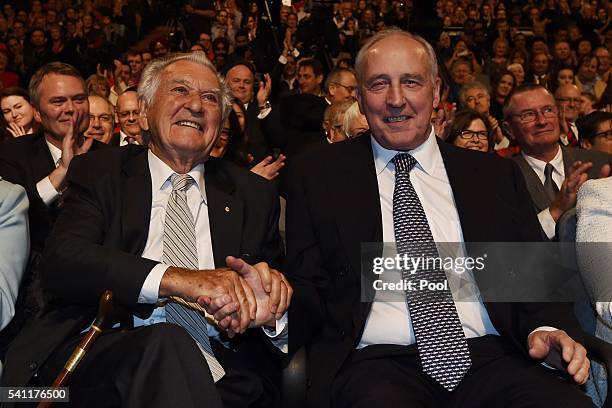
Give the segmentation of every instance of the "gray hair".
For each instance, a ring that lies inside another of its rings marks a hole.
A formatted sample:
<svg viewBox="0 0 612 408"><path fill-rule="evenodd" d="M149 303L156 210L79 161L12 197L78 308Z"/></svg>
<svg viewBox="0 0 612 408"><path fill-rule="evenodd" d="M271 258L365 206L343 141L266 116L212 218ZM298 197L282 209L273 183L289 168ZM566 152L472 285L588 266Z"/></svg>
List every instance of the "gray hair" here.
<svg viewBox="0 0 612 408"><path fill-rule="evenodd" d="M51 74L69 76L77 78L81 83L83 87L83 91L86 95L88 92L85 81L78 70L72 65L61 62L51 62L40 67L31 78L29 83L28 90L32 104L37 108L39 108L40 97L39 93L39 89L44 77Z"/></svg>
<svg viewBox="0 0 612 408"><path fill-rule="evenodd" d="M363 115L360 110L358 102L355 102L346 110L343 123L343 131L348 138L354 137L355 135L349 133L350 126L353 120L359 116Z"/></svg>
<svg viewBox="0 0 612 408"><path fill-rule="evenodd" d="M420 36L410 33L395 27L393 27L379 32L367 40L358 52L355 62L355 69L359 83L363 83L365 56L369 50L382 40L392 36L401 36L416 41L422 46L426 53L430 69L431 79L432 83L434 83L438 75L438 66L435 52L430 44Z"/></svg>
<svg viewBox="0 0 612 408"><path fill-rule="evenodd" d="M466 93L470 90L475 89L479 89L484 90L488 97L490 98L490 91L486 85L479 81L473 81L468 83L461 87L458 97L461 105L466 108Z"/></svg>
<svg viewBox="0 0 612 408"><path fill-rule="evenodd" d="M334 127L337 122L340 115L344 114L349 107L353 104L353 101L342 101L333 103L327 107L324 113L324 121L330 122Z"/></svg>
<svg viewBox="0 0 612 408"><path fill-rule="evenodd" d="M163 71L170 65L179 61L187 61L199 64L212 71L216 76L220 85L219 105L223 121L228 117L231 111L231 102L230 93L225 83L212 63L204 53L195 52L191 53L174 53L152 60L144 69L138 87L137 91L139 99L143 101L147 109L151 104L156 93L161 83L161 76Z"/></svg>

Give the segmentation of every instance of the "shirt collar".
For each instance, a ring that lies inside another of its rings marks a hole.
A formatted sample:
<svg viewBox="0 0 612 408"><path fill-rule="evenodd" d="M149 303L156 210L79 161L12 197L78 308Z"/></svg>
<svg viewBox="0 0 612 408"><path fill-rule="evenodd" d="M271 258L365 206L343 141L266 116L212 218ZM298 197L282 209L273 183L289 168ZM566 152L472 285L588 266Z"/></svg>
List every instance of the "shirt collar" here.
<svg viewBox="0 0 612 408"><path fill-rule="evenodd" d="M175 172L165 163L150 150L148 152L148 162L151 175L152 185L154 190L164 190L167 188L171 188L171 183L170 178ZM200 163L193 168L188 173L194 180L201 196L202 202L207 203L204 179L204 164Z"/></svg>
<svg viewBox="0 0 612 408"><path fill-rule="evenodd" d="M45 137L45 141L48 147L52 157L54 165L57 166L62 155L62 150L50 143Z"/></svg>
<svg viewBox="0 0 612 408"><path fill-rule="evenodd" d="M441 159L441 155L436 140L435 132L432 128L428 137L422 144L415 149L408 151L418 162L417 166L427 174L433 175L434 170ZM377 175L379 175L390 163L397 153L406 153L405 151L389 150L380 145L373 135L371 135L372 144L375 166ZM395 165L391 163L393 170Z"/></svg>
<svg viewBox="0 0 612 408"><path fill-rule="evenodd" d="M530 166L535 170L538 175L544 174L544 170L547 163L534 157L526 155L522 150L521 153ZM549 162L553 167L555 172L562 174L560 169L563 169L563 163L562 150L560 146L559 146L556 154L553 159Z"/></svg>

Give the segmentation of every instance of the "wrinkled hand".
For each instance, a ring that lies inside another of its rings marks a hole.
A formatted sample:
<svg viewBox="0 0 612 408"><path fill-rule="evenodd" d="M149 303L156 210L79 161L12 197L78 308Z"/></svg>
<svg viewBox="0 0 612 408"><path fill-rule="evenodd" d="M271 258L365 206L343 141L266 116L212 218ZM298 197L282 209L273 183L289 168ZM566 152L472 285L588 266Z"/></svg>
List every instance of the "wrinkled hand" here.
<svg viewBox="0 0 612 408"><path fill-rule="evenodd" d="M290 303L293 291L291 286L283 275L278 271L268 266L265 262L261 262L254 265L250 265L241 259L230 256L226 258L227 265L239 274L253 290L257 304L255 319L251 323L251 327L260 327L265 325L274 327L276 320L280 319L287 310Z"/></svg>
<svg viewBox="0 0 612 408"><path fill-rule="evenodd" d="M27 133L24 127L21 126L14 122L10 122L12 123L9 123L6 129L14 138L26 135Z"/></svg>
<svg viewBox="0 0 612 408"><path fill-rule="evenodd" d="M268 156L265 158L251 169L252 172L261 176L269 180L272 180L278 176L280 170L285 164L286 157L281 154L274 162L272 156Z"/></svg>
<svg viewBox="0 0 612 408"><path fill-rule="evenodd" d="M253 292L239 275L234 271L228 268L219 268L212 270L201 271L170 267L162 278L159 291L160 297L176 296L188 302L196 302L217 320L222 322L232 331L231 335L244 332L255 317L255 310L256 304Z"/></svg>
<svg viewBox="0 0 612 408"><path fill-rule="evenodd" d="M586 171L592 167L592 163L588 162L584 163L580 161L576 161L571 167L569 173L565 178L558 193L549 208L550 213L555 222L559 219L564 212L574 207L576 203L578 190L588 178Z"/></svg>
<svg viewBox="0 0 612 408"><path fill-rule="evenodd" d="M586 350L581 344L575 341L562 330L557 330L553 331L537 331L532 333L528 338L528 343L529 355L535 359L542 360L549 365L560 370L566 371L573 379L577 384L584 384L588 378L590 364Z"/></svg>
<svg viewBox="0 0 612 408"><path fill-rule="evenodd" d="M259 105L260 106L264 105L266 101L268 101L272 88L272 83L270 75L266 73L263 78L263 80L259 82L259 89L256 97Z"/></svg>

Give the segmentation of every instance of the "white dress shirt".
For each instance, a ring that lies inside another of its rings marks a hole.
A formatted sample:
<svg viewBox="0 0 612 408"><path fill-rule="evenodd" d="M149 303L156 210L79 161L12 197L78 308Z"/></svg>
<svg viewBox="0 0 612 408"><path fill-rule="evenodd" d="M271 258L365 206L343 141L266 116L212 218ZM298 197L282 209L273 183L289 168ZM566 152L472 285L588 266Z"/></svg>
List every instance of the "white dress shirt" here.
<svg viewBox="0 0 612 408"><path fill-rule="evenodd" d="M129 144L127 139L132 136L130 136L128 135L121 130L120 131L120 137L119 146L124 146ZM136 140L135 139L133 144L139 145L139 142Z"/></svg>
<svg viewBox="0 0 612 408"><path fill-rule="evenodd" d="M172 189L170 178L175 172L165 163L149 150L148 159L152 185L152 200L151 215L148 235L142 257L161 262L163 255L163 239L166 208ZM204 164L198 164L188 173L196 183L190 185L186 192L188 205L194 218L195 226L198 267L201 271L215 269L207 201L204 180ZM170 265L160 263L153 268L145 280L138 299L139 303L154 304L164 300L159 298L159 287L164 273ZM134 315L134 326L149 325L166 321L164 306L160 306L155 308L151 316L146 319L140 319ZM268 337L274 338L286 333L286 315L277 322L276 331L263 329ZM287 349L287 339L283 338L273 343L283 351ZM208 337L215 337L220 334L214 325L208 325Z"/></svg>
<svg viewBox="0 0 612 408"><path fill-rule="evenodd" d="M552 178L559 190L565 178L563 158L561 149L559 146L557 153L553 159L549 162L553 167ZM551 239L555 236L556 224L550 213L549 208L547 208L538 213L538 218L541 226L548 238ZM524 158L536 174L544 186L545 178L544 170L547 163L538 159L527 155L523 152L521 152Z"/></svg>
<svg viewBox="0 0 612 408"><path fill-rule="evenodd" d="M47 206L51 204L59 197L60 193L53 186L48 175L36 184L37 191L42 200ZM62 151L58 148L45 139L45 141L49 149L54 163L56 167L58 166L62 155Z"/></svg>
<svg viewBox="0 0 612 408"><path fill-rule="evenodd" d="M435 242L440 243L463 243L462 229L448 178L433 129L427 140L417 148L409 152L419 162L410 173L410 179L421 202ZM415 338L406 301L387 302L375 300L381 292L377 292L358 348L376 344L386 344L409 345L415 343ZM372 144L381 205L383 237L384 242L395 242L393 219L393 192L395 184L395 165L391 160L399 152L383 148L372 136ZM478 301L455 302L458 313L466 338L480 337L489 334L498 335L482 302ZM446 271L448 277L450 271Z"/></svg>

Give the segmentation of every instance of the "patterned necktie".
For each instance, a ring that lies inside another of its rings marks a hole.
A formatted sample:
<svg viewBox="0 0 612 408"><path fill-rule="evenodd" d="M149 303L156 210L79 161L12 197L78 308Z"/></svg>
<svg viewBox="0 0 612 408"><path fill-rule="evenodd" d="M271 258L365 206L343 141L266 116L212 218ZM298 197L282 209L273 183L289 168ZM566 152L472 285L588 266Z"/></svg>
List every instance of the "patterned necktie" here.
<svg viewBox="0 0 612 408"><path fill-rule="evenodd" d="M545 178L544 185L544 190L550 202L554 200L559 190L557 186L552 177L553 172L554 168L550 163L546 163L544 171Z"/></svg>
<svg viewBox="0 0 612 408"><path fill-rule="evenodd" d="M448 284L445 290L406 290L407 301L423 371L449 391L454 390L459 384L471 365L471 361L468 346ZM438 252L423 208L410 180L410 172L418 162L407 152L395 155L394 162L396 167L395 184L393 199L393 218L397 252L401 255L405 254L410 257L439 258ZM422 278L431 283L443 284L446 280L446 273L434 265L432 269L423 268L412 274L406 270L401 271L404 280L416 282L416 289Z"/></svg>
<svg viewBox="0 0 612 408"><path fill-rule="evenodd" d="M197 270L198 266L194 218L188 206L186 192L189 186L195 182L191 176L184 174L173 174L171 178L172 190L166 210L163 243L163 262L173 266ZM184 328L197 342L204 355L212 374L214 381L217 382L226 373L214 355L207 332L207 323L204 317L198 312L176 303L168 302L165 307L167 322L176 324Z"/></svg>
<svg viewBox="0 0 612 408"><path fill-rule="evenodd" d="M572 147L578 146L578 139L576 136L575 132L573 131L573 127L571 123L567 122L568 129L567 140L569 146L574 146Z"/></svg>

